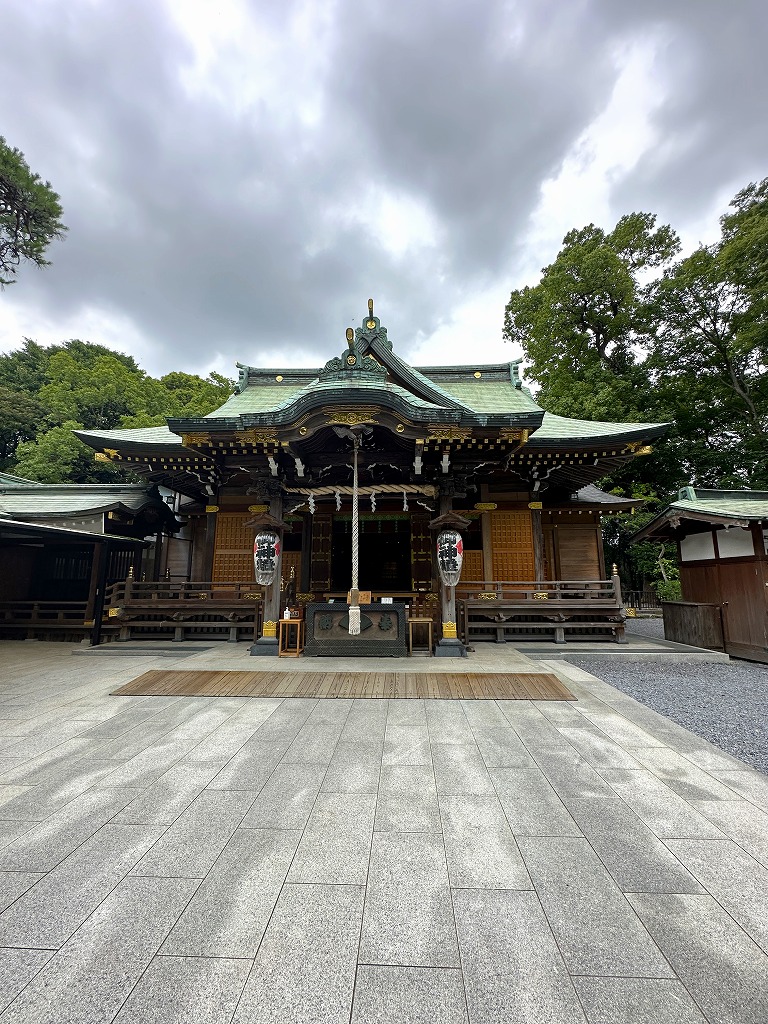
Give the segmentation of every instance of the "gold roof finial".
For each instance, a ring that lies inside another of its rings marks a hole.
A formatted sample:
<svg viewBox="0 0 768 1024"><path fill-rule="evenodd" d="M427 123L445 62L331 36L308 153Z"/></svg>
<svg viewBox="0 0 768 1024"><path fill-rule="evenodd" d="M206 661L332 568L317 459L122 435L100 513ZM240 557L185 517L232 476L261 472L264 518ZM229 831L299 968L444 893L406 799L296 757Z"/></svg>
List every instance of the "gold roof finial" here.
<svg viewBox="0 0 768 1024"><path fill-rule="evenodd" d="M374 303L373 299L369 297L368 302L368 313L369 317L373 317Z"/></svg>
<svg viewBox="0 0 768 1024"><path fill-rule="evenodd" d="M354 330L349 326L346 330L346 339L349 347L352 348L354 339Z"/></svg>

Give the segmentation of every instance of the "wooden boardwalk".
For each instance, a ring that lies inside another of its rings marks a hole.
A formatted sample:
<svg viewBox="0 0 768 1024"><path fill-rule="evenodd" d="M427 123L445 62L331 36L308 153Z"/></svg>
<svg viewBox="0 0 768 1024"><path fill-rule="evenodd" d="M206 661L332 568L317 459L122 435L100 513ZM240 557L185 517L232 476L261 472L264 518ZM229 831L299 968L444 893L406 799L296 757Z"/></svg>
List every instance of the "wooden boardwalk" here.
<svg viewBox="0 0 768 1024"><path fill-rule="evenodd" d="M552 673L404 673L382 672L316 672L272 673L265 671L208 671L150 670L115 691L112 695L151 696L204 696L350 698L514 699L535 700L576 700L569 690Z"/></svg>

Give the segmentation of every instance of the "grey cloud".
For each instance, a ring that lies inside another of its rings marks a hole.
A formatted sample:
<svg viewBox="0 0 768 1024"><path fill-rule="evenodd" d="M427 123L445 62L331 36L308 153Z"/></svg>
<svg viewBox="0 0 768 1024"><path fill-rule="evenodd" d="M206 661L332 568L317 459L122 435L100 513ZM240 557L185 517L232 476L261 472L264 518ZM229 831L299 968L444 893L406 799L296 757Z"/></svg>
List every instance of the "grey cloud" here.
<svg viewBox="0 0 768 1024"><path fill-rule="evenodd" d="M180 79L193 56L158 0L132 0L131 4L49 1L8 7L0 47L0 110L4 134L61 193L70 235L52 254L54 266L7 291L0 301L30 303L47 317L70 316L88 305L130 316L157 351L151 370L201 369L220 353L226 362L278 363L286 349L316 364L343 346L343 327L361 317L370 294L403 355L418 331L429 333L475 288L509 268L544 179L557 171L569 148L601 109L615 80L614 45L653 29L681 50L679 87L659 115L661 131L672 136L696 125L699 132L663 167L650 156L616 192L617 215L631 208L697 207L764 152L753 128L755 97L734 117L742 59L758 44L743 44L739 30L720 36L731 15L718 4L616 4L607 0L580 3L423 0L419 3L339 0L324 46L324 71L318 80L324 114L317 125L302 126L290 91L236 112L183 90ZM347 212L371 186L394 190L426 205L439 227L440 243L402 258L387 251L374 225L363 230ZM253 3L254 13L280 31L299 5ZM718 132L728 141L729 157L710 152ZM686 168L698 191L696 202L681 181Z"/></svg>

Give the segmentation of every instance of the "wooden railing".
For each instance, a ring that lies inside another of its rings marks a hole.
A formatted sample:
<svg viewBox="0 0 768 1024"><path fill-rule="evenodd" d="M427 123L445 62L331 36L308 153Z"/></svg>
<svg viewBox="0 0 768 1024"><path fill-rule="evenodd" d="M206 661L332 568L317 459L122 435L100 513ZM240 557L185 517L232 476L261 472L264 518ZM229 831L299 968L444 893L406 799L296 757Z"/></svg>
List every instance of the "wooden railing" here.
<svg viewBox="0 0 768 1024"><path fill-rule="evenodd" d="M119 640L163 638L179 641L190 639L226 639L231 642L245 639L252 640L258 637L262 621L263 599L261 588L253 584L237 582L190 581L176 582L168 581L148 582L129 579L109 588L107 594L107 615L110 622L119 627Z"/></svg>
<svg viewBox="0 0 768 1024"><path fill-rule="evenodd" d="M210 599L223 600L258 600L263 598L263 588L254 583L240 582L186 581L155 581L151 582L128 579L111 585L106 592L106 604L112 606L135 600L144 601L170 600L195 601Z"/></svg>
<svg viewBox="0 0 768 1024"><path fill-rule="evenodd" d="M512 639L551 634L556 643L565 643L565 633L593 635L608 634L619 643L625 642L624 631L625 610L623 606L619 579L615 576L608 580L530 581L485 581L459 585L456 592L460 634L466 644L476 640L494 640L499 643Z"/></svg>
<svg viewBox="0 0 768 1024"><path fill-rule="evenodd" d="M87 601L12 601L0 603L0 629L4 636L22 635L26 638L53 636L60 638L68 633L82 637L92 629L94 623L86 621Z"/></svg>

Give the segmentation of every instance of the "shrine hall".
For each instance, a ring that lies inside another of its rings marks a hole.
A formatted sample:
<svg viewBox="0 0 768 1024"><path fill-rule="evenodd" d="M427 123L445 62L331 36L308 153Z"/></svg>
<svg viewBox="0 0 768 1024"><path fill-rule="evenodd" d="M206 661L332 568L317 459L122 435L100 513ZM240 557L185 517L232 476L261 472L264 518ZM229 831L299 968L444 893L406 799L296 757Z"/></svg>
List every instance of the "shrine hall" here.
<svg viewBox="0 0 768 1024"><path fill-rule="evenodd" d="M588 421L553 415L541 408L521 380L520 360L500 364L414 367L398 356L369 299L368 312L357 329L348 328L338 355L317 369L259 368L240 364L237 390L220 408L200 418L168 419L166 427L76 432L101 460L122 466L177 495L178 531L165 534L142 583L138 564L133 577L133 600L139 589L186 587L211 600L228 591L234 601L259 603L258 641L272 653L278 623L290 602L299 613L318 606L340 613L350 607L350 592L358 589L372 611L381 604L404 605L412 616L433 621L436 647L445 642L466 646L472 640L506 641L545 634L558 638L598 633L621 640L623 613L602 554L601 515L630 508L632 503L601 491L594 483L650 449L650 443L665 431L665 424ZM448 527L460 535L462 558L459 581L451 588L441 580L436 551L439 530ZM254 537L266 528L279 538L273 582L260 586L254 577ZM152 632L146 610L131 635ZM605 597L616 615L597 614ZM352 579L353 555L359 579Z"/></svg>

